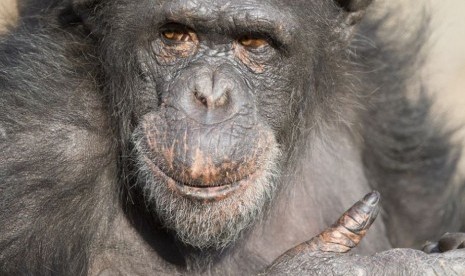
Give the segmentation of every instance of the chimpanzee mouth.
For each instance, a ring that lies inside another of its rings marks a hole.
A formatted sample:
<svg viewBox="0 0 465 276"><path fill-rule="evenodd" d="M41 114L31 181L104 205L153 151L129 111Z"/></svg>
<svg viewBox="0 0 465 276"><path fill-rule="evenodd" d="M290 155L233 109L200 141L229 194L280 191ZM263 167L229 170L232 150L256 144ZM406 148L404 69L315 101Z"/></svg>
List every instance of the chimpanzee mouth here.
<svg viewBox="0 0 465 276"><path fill-rule="evenodd" d="M246 188L250 184L254 182L261 174L260 171L256 171L235 182L223 185L209 186L195 186L180 182L174 179L168 175L164 172L148 158L144 157L146 163L153 174L166 180L168 188L185 197L197 200L206 201L219 201L232 195L233 193Z"/></svg>

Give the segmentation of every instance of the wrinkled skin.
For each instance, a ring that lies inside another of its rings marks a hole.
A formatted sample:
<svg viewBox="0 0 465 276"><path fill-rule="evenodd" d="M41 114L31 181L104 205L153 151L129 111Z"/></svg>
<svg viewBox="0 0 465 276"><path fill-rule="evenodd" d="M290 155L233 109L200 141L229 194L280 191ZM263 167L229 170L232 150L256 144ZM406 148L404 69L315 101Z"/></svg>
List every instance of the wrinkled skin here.
<svg viewBox="0 0 465 276"><path fill-rule="evenodd" d="M431 243L424 249L426 253L410 249L395 249L382 252L370 257L350 254L341 255L337 253L346 253L356 246L374 221L378 213L379 196L378 192L373 192L350 208L335 224L311 240L300 245L285 253L270 266L264 274L269 275L379 275L461 275L465 274L465 268L464 264L465 258L464 253L459 250L443 253L451 250L464 248L465 233L445 234L438 243ZM426 255L434 250L436 254Z"/></svg>
<svg viewBox="0 0 465 276"><path fill-rule="evenodd" d="M464 268L464 181L456 174L457 149L449 140L449 133L428 119L430 100L420 90L414 102L409 98L407 81L414 78L417 55L421 48L424 23L415 28L415 35L382 33L382 21L364 17L372 1L294 0L290 1L264 0L139 0L25 0L20 3L20 25L0 39L0 243L0 275L162 275L183 274L246 275L262 273L345 275L364 273L378 275L441 273L460 274ZM419 247L429 240L424 249L430 255L414 249L391 249L395 247ZM356 202L337 222L324 229L352 203ZM379 190L383 198L375 191L357 203L360 196L374 189ZM380 208L384 218L374 220Z"/></svg>

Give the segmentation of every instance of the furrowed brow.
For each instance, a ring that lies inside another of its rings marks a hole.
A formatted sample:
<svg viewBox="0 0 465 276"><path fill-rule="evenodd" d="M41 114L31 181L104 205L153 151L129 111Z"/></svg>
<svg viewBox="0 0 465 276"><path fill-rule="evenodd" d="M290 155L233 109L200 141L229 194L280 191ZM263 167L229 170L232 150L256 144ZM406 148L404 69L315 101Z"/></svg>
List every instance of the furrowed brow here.
<svg viewBox="0 0 465 276"><path fill-rule="evenodd" d="M232 4L224 6L210 6L206 7L194 4L190 5L183 5L169 4L164 7L164 13L165 21L183 24L196 30L227 33L235 35L254 34L262 34L268 36L275 41L283 45L291 44L297 31L296 22L292 20L292 16L286 12L269 5L262 5L258 4L249 6L245 9L243 6Z"/></svg>

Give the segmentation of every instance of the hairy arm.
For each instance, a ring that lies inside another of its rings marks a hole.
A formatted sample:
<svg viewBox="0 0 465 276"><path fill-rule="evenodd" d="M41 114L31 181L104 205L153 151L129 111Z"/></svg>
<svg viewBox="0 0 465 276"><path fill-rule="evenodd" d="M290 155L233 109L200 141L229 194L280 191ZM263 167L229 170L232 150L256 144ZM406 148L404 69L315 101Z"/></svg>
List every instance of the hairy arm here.
<svg viewBox="0 0 465 276"><path fill-rule="evenodd" d="M455 250L443 253L428 254L418 250L410 249L394 249L378 253L372 256L364 256L346 253L358 245L378 214L379 193L373 192L350 208L337 222L314 238L288 251L275 261L264 274L269 275L400 275L465 275L465 249Z"/></svg>
<svg viewBox="0 0 465 276"><path fill-rule="evenodd" d="M365 256L325 252L307 252L300 254L288 259L284 259L272 266L267 275L374 275L461 275L465 275L465 249L456 250L445 253L427 254L419 250L407 249L393 249L370 256Z"/></svg>

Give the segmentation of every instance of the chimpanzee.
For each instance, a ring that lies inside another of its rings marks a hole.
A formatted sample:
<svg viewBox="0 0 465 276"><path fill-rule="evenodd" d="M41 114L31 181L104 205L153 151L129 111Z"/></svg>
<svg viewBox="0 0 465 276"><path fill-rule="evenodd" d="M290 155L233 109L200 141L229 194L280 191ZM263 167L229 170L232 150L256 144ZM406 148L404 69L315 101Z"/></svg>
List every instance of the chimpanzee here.
<svg viewBox="0 0 465 276"><path fill-rule="evenodd" d="M431 102L421 86L408 85L418 67L426 22L405 34L401 24L393 24L386 33L386 18L363 17L372 0L47 0L37 1L25 0L19 3L20 17L18 25L0 39L0 275L152 275L177 274L248 275L256 273L342 275L449 274L465 272L464 229L465 189L456 172L459 148L448 140L452 134L428 116ZM356 246L380 210L381 215L354 253L345 253ZM440 240L421 251L393 247L419 247L427 240ZM374 188L381 193L371 192L326 229L348 207ZM447 231L455 233L438 238Z"/></svg>

